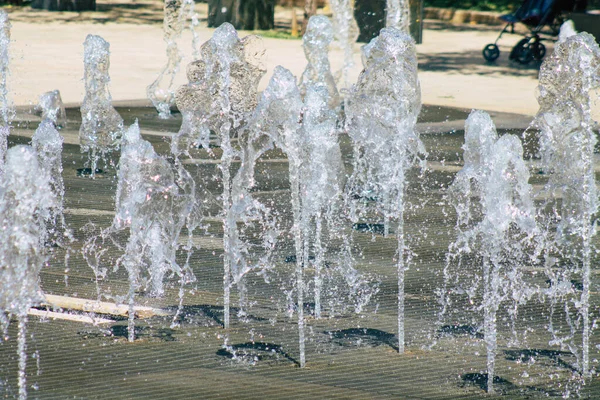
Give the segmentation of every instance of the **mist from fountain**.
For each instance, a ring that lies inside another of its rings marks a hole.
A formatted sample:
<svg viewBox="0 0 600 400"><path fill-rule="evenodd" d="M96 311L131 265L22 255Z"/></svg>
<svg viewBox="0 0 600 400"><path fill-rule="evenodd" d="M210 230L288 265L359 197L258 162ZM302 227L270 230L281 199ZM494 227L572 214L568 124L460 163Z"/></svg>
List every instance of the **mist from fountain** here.
<svg viewBox="0 0 600 400"><path fill-rule="evenodd" d="M420 87L417 75L417 60L414 39L395 28L384 28L379 35L363 48L365 67L349 96L346 118L346 128L354 147L354 167L347 186L347 199L351 221L355 223L365 218L373 211L383 219L384 235L389 236L392 221L396 222L395 234L398 242L397 268L398 272L398 335L400 352L404 352L404 275L407 268L407 249L403 232L404 197L407 170L415 165L424 167L425 149L415 128L421 105Z"/></svg>
<svg viewBox="0 0 600 400"><path fill-rule="evenodd" d="M99 36L89 34L86 38L84 45L84 71L85 95L81 107L82 124L79 133L81 152L88 152L92 178L96 173L98 162L102 158L107 165L107 158L112 151L118 149L121 136L123 132L123 120L119 114L112 105L112 99L108 86L110 79L108 71L110 63L109 43Z"/></svg>
<svg viewBox="0 0 600 400"><path fill-rule="evenodd" d="M561 29L561 37L553 52L541 65L537 98L540 105L540 109L532 125L539 130L540 155L543 172L549 177L544 190L548 195L552 213L543 221L547 235L547 241L545 254L546 270L551 287L546 291L551 303L550 330L553 336L552 344L568 347L577 357L577 366L584 379L591 376L589 343L593 322L590 314L591 262L592 253L596 251L592 241L596 233L596 215L598 211L598 189L595 181L594 150L597 141L592 114L592 91L600 86L600 49L592 36L587 33L575 34L574 29ZM561 332L559 326L551 321L557 309L564 311L569 327L569 332ZM576 289L573 284L577 278L581 279L582 290ZM575 337L581 328L582 342L577 345Z"/></svg>
<svg viewBox="0 0 600 400"><path fill-rule="evenodd" d="M536 221L536 210L533 201L528 168L523 159L523 150L520 139L514 135L507 134L499 138L494 125L488 114L482 111L473 111L465 123L464 168L457 175L449 190L449 197L457 212L457 222L458 238L450 247L444 272L445 286L442 291L442 319L452 304L451 296L466 295L469 299L469 304L475 304L473 311L483 310L483 328L487 351L487 393L494 393L495 362L497 351L497 313L503 303L508 302L507 310L513 325L513 332L519 306L526 303L538 290L524 282L522 270L524 265L535 265L541 252L541 236ZM473 268L474 262L481 267ZM479 294L483 295L478 305ZM478 198L480 203L472 202Z"/></svg>
<svg viewBox="0 0 600 400"><path fill-rule="evenodd" d="M47 260L47 253L44 245L48 238L45 221L49 220L56 200L50 186L48 172L40 168L35 151L31 147L21 145L10 148L6 154L5 174L0 177L0 226L4 227L0 232L0 307L0 325L6 338L6 330L12 314L18 318L18 340L19 374L18 379L19 399L27 398L26 373L26 328L29 308L39 304L44 298L39 283L39 273Z"/></svg>
<svg viewBox="0 0 600 400"><path fill-rule="evenodd" d="M198 59L198 36L195 30L196 26L199 24L197 16L194 10L194 4L193 0L164 0L164 18L163 22L164 40L167 45L166 53L167 55L167 63L160 72L157 78L152 84L147 87L147 95L158 112L161 119L167 119L171 117L171 108L175 103L174 81L180 65L183 56L178 47L178 42L184 30L188 18L191 19L190 29L193 35L192 46L192 55L194 59Z"/></svg>
<svg viewBox="0 0 600 400"><path fill-rule="evenodd" d="M8 126L1 126L0 129L0 176L2 176L4 172L4 164L5 154L8 148L8 137L10 134L10 127Z"/></svg>

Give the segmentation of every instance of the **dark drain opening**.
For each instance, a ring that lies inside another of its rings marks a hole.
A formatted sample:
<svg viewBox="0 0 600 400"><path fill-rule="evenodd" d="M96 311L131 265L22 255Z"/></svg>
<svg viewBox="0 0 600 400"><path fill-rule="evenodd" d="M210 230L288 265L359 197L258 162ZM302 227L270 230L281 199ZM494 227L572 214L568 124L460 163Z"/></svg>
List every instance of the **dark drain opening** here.
<svg viewBox="0 0 600 400"><path fill-rule="evenodd" d="M295 255L290 255L286 257L284 261L286 263L296 263L297 261L297 256ZM308 259L309 262L315 260L315 257L313 256L309 256Z"/></svg>
<svg viewBox="0 0 600 400"><path fill-rule="evenodd" d="M219 148L222 146L216 144L210 143L209 142L208 149L212 149ZM206 147L200 144L199 146L198 144L198 149L205 149Z"/></svg>
<svg viewBox="0 0 600 400"><path fill-rule="evenodd" d="M357 223L353 224L353 229L359 232L376 234L381 235L383 235L385 231L384 224L360 223Z"/></svg>
<svg viewBox="0 0 600 400"><path fill-rule="evenodd" d="M91 176L92 174L92 169L90 168L80 168L78 169L77 170L77 176ZM103 174L105 173L104 170L100 169L101 168L96 168L94 172L95 175L99 174Z"/></svg>
<svg viewBox="0 0 600 400"><path fill-rule="evenodd" d="M273 343L255 342L247 342L224 347L215 352L219 356L231 359L237 358L238 359L253 362L258 362L268 360L276 361L278 358L282 358L292 362L298 364L297 360L292 357L283 350L282 346Z"/></svg>

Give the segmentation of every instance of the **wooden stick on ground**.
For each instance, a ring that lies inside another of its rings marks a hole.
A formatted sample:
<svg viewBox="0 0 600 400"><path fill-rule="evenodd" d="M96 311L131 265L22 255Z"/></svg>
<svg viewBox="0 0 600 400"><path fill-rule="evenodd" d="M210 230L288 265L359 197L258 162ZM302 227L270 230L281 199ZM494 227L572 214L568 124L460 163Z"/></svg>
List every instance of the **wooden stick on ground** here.
<svg viewBox="0 0 600 400"><path fill-rule="evenodd" d="M101 314L116 315L125 317L129 315L129 307L128 305L97 301L93 300L63 296L51 295L45 295L46 301L44 305L50 306L56 308L68 309ZM136 317L141 319L148 318L155 316L166 316L170 314L167 311L155 308L142 306L135 306L134 308Z"/></svg>
<svg viewBox="0 0 600 400"><path fill-rule="evenodd" d="M114 320L103 318L97 317L95 318L87 315L71 314L38 309L30 308L28 312L28 315L38 316L44 318L72 321L79 322L87 323L96 325L99 324L107 324L115 322Z"/></svg>

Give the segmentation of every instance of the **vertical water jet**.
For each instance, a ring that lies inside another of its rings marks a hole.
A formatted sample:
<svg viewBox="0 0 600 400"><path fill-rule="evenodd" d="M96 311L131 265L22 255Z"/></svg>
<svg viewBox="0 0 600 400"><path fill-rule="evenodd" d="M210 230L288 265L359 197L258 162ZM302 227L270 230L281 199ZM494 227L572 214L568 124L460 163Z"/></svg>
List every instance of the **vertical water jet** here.
<svg viewBox="0 0 600 400"><path fill-rule="evenodd" d="M549 176L545 191L562 202L554 201L551 206L557 218L548 217L545 222L549 235L546 252L546 271L551 284L548 294L553 305L562 303L568 298L575 297L575 309L582 321L582 345L574 343L576 327L569 322L571 331L564 336L549 323L553 337L552 344L568 345L578 360L578 368L584 378L591 377L589 351L592 324L590 313L591 259L594 248L592 240L596 233L596 221L599 201L594 169L594 149L597 141L591 109L592 105L591 91L600 87L600 49L592 36L586 33L577 34L571 29L561 29L561 37L550 57L546 58L540 69L538 92L537 96L540 108L532 125L539 130L540 153L543 171ZM573 287L561 283L571 281L577 277L581 279L582 289L580 294ZM567 318L571 312L566 306Z"/></svg>
<svg viewBox="0 0 600 400"><path fill-rule="evenodd" d="M350 85L348 73L354 65L353 56L353 47L359 35L359 29L354 14L354 2L350 0L329 0L333 15L333 20L334 34L338 43L344 54L344 64L340 72L341 78L341 86L345 89L349 89Z"/></svg>
<svg viewBox="0 0 600 400"><path fill-rule="evenodd" d="M211 39L200 47L201 59L188 65L188 78L190 83L180 88L177 93L177 103L182 106L183 120L181 129L173 139L171 150L177 156L185 153L190 145L200 145L210 151L209 143L211 132L215 134L222 153L218 168L221 173L223 188L220 200L222 207L221 214L223 222L224 266L223 282L224 292L224 327L228 328L230 324L230 295L232 284L236 284L240 293L240 316L244 317L245 299L244 276L248 271L243 241L237 223L248 219L255 211L248 209L240 214L238 208L239 194L233 191L246 192L253 182L236 182L231 172L233 162L237 159L243 161L249 149L245 148L241 139L249 119L257 104L258 94L258 83L266 71L263 65L264 50L260 38L251 35L240 40L235 29L230 23L225 23L215 30ZM254 156L250 156L249 163L255 163ZM263 150L256 149L258 155Z"/></svg>
<svg viewBox="0 0 600 400"><path fill-rule="evenodd" d="M45 221L48 219L56 200L50 187L48 173L40 168L36 155L31 147L22 145L10 148L6 154L5 174L0 177L0 226L5 228L0 230L0 305L0 327L5 333L12 314L18 318L18 328L19 374L18 378L19 392L19 399L23 400L27 398L26 375L26 333L27 315L29 308L43 301L43 293L39 285L39 273L47 260L47 255L44 245L48 237Z"/></svg>
<svg viewBox="0 0 600 400"><path fill-rule="evenodd" d="M529 170L523 159L523 149L518 136L507 134L498 138L494 124L488 114L482 111L472 111L465 124L464 167L457 175L449 190L450 201L456 209L458 238L451 246L444 272L446 286L443 290L442 304L445 308L451 304L449 298L452 292L467 293L471 304L478 302L476 294L482 293L481 305L473 308L483 310L483 330L487 353L487 392L493 394L498 331L497 324L497 314L503 302L512 301L512 311L524 303L536 292L522 280L522 267L524 262L535 263L539 255L536 251L539 238L539 231L536 220L536 212L529 183ZM479 265L481 269L467 268L463 261L469 258ZM459 276L453 287L449 288L449 273ZM510 318L516 318L515 311ZM480 203L472 201L478 198Z"/></svg>
<svg viewBox="0 0 600 400"><path fill-rule="evenodd" d="M198 25L197 15L194 11L194 2L191 0L164 0L164 17L163 22L164 40L167 46L166 52L167 56L167 63L160 72L156 80L147 87L147 95L158 112L161 119L167 119L171 117L171 108L175 103L175 92L173 88L174 80L178 71L183 56L178 47L178 42L185 28L186 19L190 18L191 22L190 29L193 35L192 46L192 54L194 58L198 58L197 45L198 36L194 28Z"/></svg>
<svg viewBox="0 0 600 400"><path fill-rule="evenodd" d="M183 185L177 183L175 173L168 161L156 153L149 142L142 139L137 121L124 133L121 157L119 165L115 208L116 212L112 225L105 234L126 230L129 234L124 255L117 261L127 269L129 281L129 291L127 297L129 308L128 338L130 342L135 340L134 318L135 293L141 289L148 290L151 296L162 296L164 292L164 278L168 273L181 277L186 274L190 275L192 271L186 271L177 263L176 252L179 247L179 239L181 231L188 217L194 201L193 185ZM181 187L190 189L182 192Z"/></svg>
<svg viewBox="0 0 600 400"><path fill-rule="evenodd" d="M411 33L410 32L410 5L409 0L387 0L386 9L386 27L394 27L398 29L407 34Z"/></svg>
<svg viewBox="0 0 600 400"><path fill-rule="evenodd" d="M110 153L118 148L123 129L123 120L112 105L112 99L108 86L110 81L109 72L110 60L109 43L99 36L89 34L86 38L84 45L84 72L85 94L81 107L82 124L79 131L80 144L82 152L88 152L88 160L93 178L98 165L98 161L102 158L107 165L107 158Z"/></svg>
<svg viewBox="0 0 600 400"><path fill-rule="evenodd" d="M282 67L277 66L267 88L263 94L265 100L272 99L271 115L268 134L276 145L286 153L288 160L288 164L293 220L292 232L294 237L295 259L295 284L298 321L299 347L300 358L299 363L302 369L305 365L305 333L304 298L306 289L304 278L304 268L308 261L307 256L303 249L304 244L302 222L303 216L300 195L301 188L300 174L304 158L302 152L303 147L302 138L299 133L301 127L300 118L303 106L299 89L295 78L290 71Z"/></svg>
<svg viewBox="0 0 600 400"><path fill-rule="evenodd" d="M50 231L50 241L58 245L63 245L65 240L71 240L72 236L65 221L63 209L65 191L63 178L62 175L63 171L62 160L63 138L57 130L54 121L48 118L43 120L36 130L32 138L32 146L36 153L40 167L49 174L49 185L56 200L53 206L49 209L50 213L47 223Z"/></svg>
<svg viewBox="0 0 600 400"><path fill-rule="evenodd" d="M349 96L346 118L346 130L353 141L354 153L354 169L348 181L346 195L351 217L354 223L366 217L371 207L383 219L384 235L389 236L391 222L396 221L398 290L398 329L399 353L404 352L404 275L407 268L405 239L403 226L404 214L404 197L407 170L416 165L424 166L424 147L415 128L421 105L420 85L418 79L415 43L411 37L395 28L384 28L379 35L363 48L365 67ZM374 204L368 204L367 198L374 199Z"/></svg>
<svg viewBox="0 0 600 400"><path fill-rule="evenodd" d="M340 104L340 99L333 76L331 73L330 64L328 56L328 48L333 39L333 28L331 23L327 17L323 16L312 16L309 21L305 33L302 38L305 55L308 63L302 75L299 86L302 95L306 96L308 85L323 87L325 88L327 97L327 105L332 109L337 109Z"/></svg>
<svg viewBox="0 0 600 400"><path fill-rule="evenodd" d="M7 141L10 134L10 124L14 116L14 109L8 95L8 88L7 81L9 74L9 63L10 31L11 25L8 18L8 14L3 9L0 13L0 177L4 169L4 164L5 154L7 150Z"/></svg>

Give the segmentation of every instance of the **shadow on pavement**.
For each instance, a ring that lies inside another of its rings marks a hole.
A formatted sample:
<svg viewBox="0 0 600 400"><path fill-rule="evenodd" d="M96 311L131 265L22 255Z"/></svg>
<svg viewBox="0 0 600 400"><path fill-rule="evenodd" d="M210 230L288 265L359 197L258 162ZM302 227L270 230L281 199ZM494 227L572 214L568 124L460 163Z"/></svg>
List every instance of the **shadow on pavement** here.
<svg viewBox="0 0 600 400"><path fill-rule="evenodd" d="M431 54L421 53L418 56L418 66L420 71L441 72L454 72L459 74L496 75L527 77L537 78L541 62L532 62L527 65L523 65L512 61L508 61L508 57L509 51L501 51L501 55L499 60L493 63L485 61L480 50L474 50L463 52L451 52Z"/></svg>

